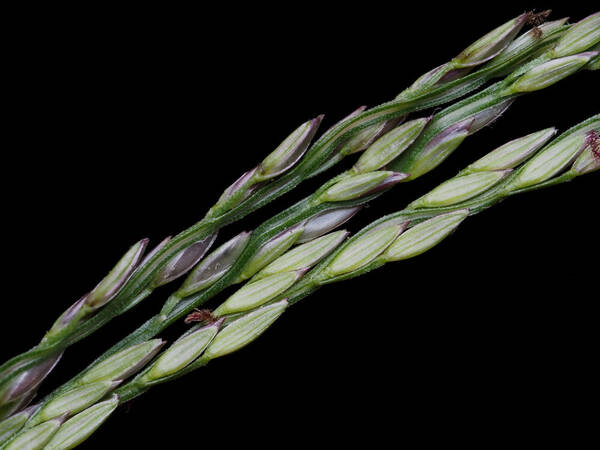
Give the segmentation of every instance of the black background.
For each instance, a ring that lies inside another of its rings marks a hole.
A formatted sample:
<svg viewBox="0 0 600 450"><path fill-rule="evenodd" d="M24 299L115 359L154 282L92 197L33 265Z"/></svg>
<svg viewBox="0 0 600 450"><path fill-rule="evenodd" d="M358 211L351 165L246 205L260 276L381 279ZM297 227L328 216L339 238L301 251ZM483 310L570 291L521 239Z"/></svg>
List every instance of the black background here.
<svg viewBox="0 0 600 450"><path fill-rule="evenodd" d="M199 221L225 187L258 162L301 122L325 112L324 129L362 104L373 106L390 99L424 72L444 62L492 28L530 8L554 8L553 18L570 15L575 22L594 10L568 1L559 6L543 2L473 6L424 2L411 6L374 2L333 8L307 3L285 7L225 4L192 10L34 11L10 37L5 65L5 127L3 199L4 272L1 339L3 360L34 345L54 320L71 303L95 285L133 241L149 236L154 243ZM338 443L428 442L435 438L469 441L480 431L493 441L516 429L543 430L533 423L577 417L576 402L587 399L595 345L598 258L598 173L565 185L516 197L466 221L455 234L437 248L416 259L387 266L364 277L324 288L287 312L258 342L185 378L157 388L119 410L83 448L125 447L125 438L136 447L157 448L165 437L172 447L193 446ZM519 99L498 123L468 139L442 167L415 182L399 186L375 202L347 225L353 232L381 215L397 210L498 145L516 137L553 125L563 130L600 111L597 93L598 73L583 72L548 89ZM138 307L68 351L47 382L45 392L70 377L157 310L172 288L166 285ZM309 182L250 217L221 231L220 241L252 227L314 190L326 177ZM171 341L186 328L180 323L163 336Z"/></svg>

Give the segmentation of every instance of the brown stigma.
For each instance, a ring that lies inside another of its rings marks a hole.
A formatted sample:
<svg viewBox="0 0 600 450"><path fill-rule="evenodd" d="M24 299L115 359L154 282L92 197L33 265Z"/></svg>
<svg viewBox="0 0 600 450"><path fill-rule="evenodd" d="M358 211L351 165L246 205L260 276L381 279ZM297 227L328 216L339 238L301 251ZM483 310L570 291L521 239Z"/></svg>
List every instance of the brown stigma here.
<svg viewBox="0 0 600 450"><path fill-rule="evenodd" d="M596 159L600 159L600 137L597 131L593 130L592 130L587 133L587 140L586 145L589 145L591 149L592 153Z"/></svg>
<svg viewBox="0 0 600 450"><path fill-rule="evenodd" d="M185 318L184 323L189 324L199 322L214 323L217 319L212 313L209 309L197 309L197 308Z"/></svg>
<svg viewBox="0 0 600 450"><path fill-rule="evenodd" d="M526 24L532 25L536 27L543 24L551 13L552 11L550 9L537 13L531 11L526 13Z"/></svg>
<svg viewBox="0 0 600 450"><path fill-rule="evenodd" d="M550 10L546 10L539 13L531 12L526 13L526 23L532 25L533 25L532 31L535 38L539 39L542 37L543 33L539 26L539 25L543 24L552 11Z"/></svg>

